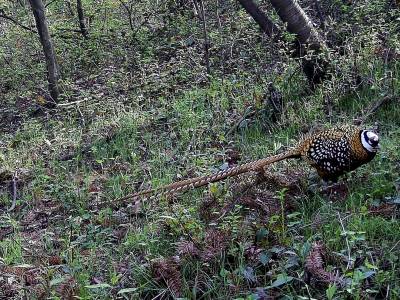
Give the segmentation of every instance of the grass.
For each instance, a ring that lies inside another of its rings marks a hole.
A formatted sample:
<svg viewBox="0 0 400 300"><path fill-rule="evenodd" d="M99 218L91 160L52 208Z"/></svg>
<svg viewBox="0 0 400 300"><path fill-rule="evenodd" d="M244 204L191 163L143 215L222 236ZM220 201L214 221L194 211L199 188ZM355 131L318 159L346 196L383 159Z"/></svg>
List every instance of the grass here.
<svg viewBox="0 0 400 300"><path fill-rule="evenodd" d="M248 174L172 197L160 197L144 204L139 213L133 213L129 207L115 207L115 199L132 192L162 185L184 178L213 173L226 167L226 162L241 163L274 154L295 143L304 132L322 124L328 127L353 121L368 112L368 108L385 95L399 96L399 62L386 62L373 54L374 38L362 47L349 47L347 56L332 58L341 71L313 91L309 89L297 61L289 57L269 57L260 42L250 48L240 34L236 40L239 54L232 48L222 70L214 65L215 74L203 77L200 53L202 48L190 48L172 55L173 60L162 61L178 40L151 44L146 32L140 31L136 40L138 49L118 47L111 52L111 46L95 35L59 55L64 72L62 106L52 111L38 106L33 87L45 85L37 68L30 72L11 60L18 72L4 67L2 79L10 86L6 104L22 118L16 127L4 122L4 134L0 139L0 291L9 292L8 297L67 299L75 296L81 299L151 299L155 298L214 299L262 299L265 295L287 299L400 298L399 250L400 232L399 214L400 106L394 101L381 107L367 118L366 127L379 126L382 148L373 161L351 173L343 181L344 190L334 197L324 193L314 171L301 161L284 161L269 168L274 177L256 186L256 174ZM328 284L306 269L307 262L317 242L325 246L324 270L342 275L343 285ZM267 101L269 82L282 94L282 114L275 120L271 118ZM10 184L15 170L18 176L16 209L8 213L11 202ZM192 31L181 17L171 29L190 36ZM244 22L238 22L242 35L259 36L258 32L247 29L249 21L244 14ZM223 52L214 40L212 60ZM234 125L249 111L256 111L233 130ZM360 75L362 85L353 84L352 71ZM327 113L327 100L332 102L332 114ZM25 100L28 104L25 110L16 108ZM60 50L68 41L59 39ZM140 69L141 76L134 74L133 69ZM80 102L74 105L67 103L71 100Z"/></svg>
<svg viewBox="0 0 400 300"><path fill-rule="evenodd" d="M94 119L82 129L78 120L71 118L58 121L51 119L46 123L28 119L15 135L9 135L4 142L7 146L2 155L4 169L28 168L30 173L18 191L17 211L5 214L9 221L1 224L6 229L11 222L20 228L0 243L3 264L10 267L22 264L40 265L52 272L43 280L67 282L73 278L74 293L85 299L116 296L119 291L127 297L151 297L176 293L175 288L186 298L240 298L253 299L256 286L267 288L267 294L277 289L281 295L316 296L321 293L303 281L304 261L313 241L322 240L337 261L331 268L337 268L352 282L345 288L336 290L336 296L380 295L390 285L389 294L394 297L399 294L397 259L393 254L400 239L399 223L396 218L376 216L369 213L369 208L396 199L399 172L396 162L399 158L397 148L399 141L398 121L400 110L395 106L380 109L368 122L382 121L382 150L371 163L350 174L347 185L350 192L345 198L332 203L322 193L309 191L313 181L307 178L308 168L303 162L281 163L271 169L278 174L290 169L307 170L299 184L302 192L288 198L286 188L281 185L275 193L281 208L277 214L263 216L253 208L238 204L211 227L202 216L204 197L214 197L221 208L236 197L236 179L178 196L178 200L162 199L146 204L139 215L130 215L122 210L120 217L114 209L96 207L96 201L113 199L141 187L161 185L175 180L177 175L210 173L222 165L226 149L234 147L246 161L271 154L295 140L301 126L310 123L321 111L321 106L311 106L299 115L296 106L286 109L287 119L297 118L294 124L266 129L260 116L232 136L225 136L230 120L220 113L228 109L226 96L217 101L210 100L232 92L230 85L211 84L210 88L195 89L171 101L162 100L156 111L132 112L129 107ZM178 262L173 262L179 242L192 240L204 255L213 242L206 234L213 226L222 232L229 232L229 240L213 246L220 248L211 260L181 256ZM19 224L32 212L44 207L49 217L45 235L37 240ZM179 265L179 288L154 276L154 262L160 260L172 269ZM364 96L352 100L350 105L338 105L342 111L340 119L349 118L375 99L375 93L362 92ZM24 249L31 240L39 246L41 256L60 256L64 272L27 254ZM45 292L49 295L60 293L63 282L49 286ZM72 158L65 161L58 160L67 151L72 151ZM293 212L284 212L286 202L296 205ZM237 103L229 103L243 112L243 105L237 97ZM248 252L254 248L266 254L252 256ZM346 262L349 256L354 267L346 271ZM2 203L7 206L10 198L3 194ZM293 279L281 285L284 274ZM46 203L57 205L57 211L46 207ZM217 215L221 212L210 207L211 213ZM279 287L269 288L278 279ZM64 217L51 219L58 214ZM365 291L365 285L372 287Z"/></svg>

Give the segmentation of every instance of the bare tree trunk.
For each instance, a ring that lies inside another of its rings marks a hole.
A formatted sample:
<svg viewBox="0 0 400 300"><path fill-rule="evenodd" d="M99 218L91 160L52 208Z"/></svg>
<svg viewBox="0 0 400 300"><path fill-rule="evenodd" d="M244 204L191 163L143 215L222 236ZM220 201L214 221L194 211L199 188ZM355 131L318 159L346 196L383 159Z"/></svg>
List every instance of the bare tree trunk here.
<svg viewBox="0 0 400 300"><path fill-rule="evenodd" d="M79 27L80 25L81 34L85 37L83 38L87 38L87 36L88 32L85 24L85 20L83 11L82 4L81 0L77 0L77 10L79 22Z"/></svg>
<svg viewBox="0 0 400 300"><path fill-rule="evenodd" d="M209 48L210 44L209 43L207 30L206 19L204 4L202 0L193 0L194 7L196 12L199 13L198 16L201 22L202 22L202 26L204 42L204 55L206 70L208 75L212 74L211 73L210 63L209 54Z"/></svg>
<svg viewBox="0 0 400 300"><path fill-rule="evenodd" d="M318 47L318 49L321 45L321 39L318 33L314 28L310 20L307 16L303 10L299 5L296 0L270 0L271 3L284 23L287 23L287 28L289 32L296 34L298 39L301 44L306 44Z"/></svg>
<svg viewBox="0 0 400 300"><path fill-rule="evenodd" d="M211 73L210 63L209 54L209 48L210 44L209 43L207 30L206 19L204 4L202 0L200 0L201 9L203 34L204 42L205 59L207 74L210 75Z"/></svg>
<svg viewBox="0 0 400 300"><path fill-rule="evenodd" d="M259 8L252 0L238 0L239 2L246 11L256 22L261 28L268 36L273 38L275 36L280 35L280 31L279 30L275 25Z"/></svg>
<svg viewBox="0 0 400 300"><path fill-rule="evenodd" d="M47 24L47 22L44 10L44 6L42 0L29 0L32 9L40 39L45 57L47 69L47 75L49 86L48 86L50 94L54 101L56 102L59 95L59 91L58 87L57 82L59 78L59 73L54 50Z"/></svg>
<svg viewBox="0 0 400 300"><path fill-rule="evenodd" d="M123 6L126 11L128 15L130 28L132 32L133 33L135 34L137 30L135 30L133 22L132 15L133 15L132 8L129 3L130 2L126 3L122 0L119 0L122 6Z"/></svg>
<svg viewBox="0 0 400 300"><path fill-rule="evenodd" d="M323 41L307 16L296 0L269 0L275 9L283 22L287 23L287 27L288 31L296 35L299 45L299 51L298 56L303 57L303 70L309 81L312 87L322 82L327 76L327 70L329 66L328 62L319 56L323 49L326 49L326 45ZM309 57L304 57L308 49L313 51Z"/></svg>

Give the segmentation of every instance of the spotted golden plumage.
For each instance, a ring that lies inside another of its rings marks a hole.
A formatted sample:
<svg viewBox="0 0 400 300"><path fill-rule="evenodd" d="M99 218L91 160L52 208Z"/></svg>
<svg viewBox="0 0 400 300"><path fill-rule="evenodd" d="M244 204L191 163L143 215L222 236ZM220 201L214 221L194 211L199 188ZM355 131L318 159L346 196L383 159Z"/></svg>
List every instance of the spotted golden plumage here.
<svg viewBox="0 0 400 300"><path fill-rule="evenodd" d="M354 126L341 126L309 134L301 139L296 146L283 153L227 169L219 172L212 175L188 179L170 184L159 188L155 190L151 189L124 197L118 200L123 200L130 199L140 201L141 198L149 199L164 194L171 194L202 186L244 173L252 171L260 171L266 166L285 159L294 158L302 158L315 168L322 179L327 180L336 181L339 176L347 172L351 171L373 159L379 147L379 137L373 132L368 130L364 130Z"/></svg>
<svg viewBox="0 0 400 300"><path fill-rule="evenodd" d="M371 131L365 130L352 126L342 126L315 133L305 138L297 147L301 157L305 159L311 166L315 168L322 179L336 181L339 176L345 173L353 170L373 159L379 147L379 139L377 135Z"/></svg>

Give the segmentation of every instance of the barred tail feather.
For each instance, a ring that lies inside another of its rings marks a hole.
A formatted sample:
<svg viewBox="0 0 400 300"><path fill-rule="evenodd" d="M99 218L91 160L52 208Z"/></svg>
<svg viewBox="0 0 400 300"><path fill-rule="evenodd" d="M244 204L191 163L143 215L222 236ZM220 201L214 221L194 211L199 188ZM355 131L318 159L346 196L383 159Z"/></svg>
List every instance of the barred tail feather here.
<svg viewBox="0 0 400 300"><path fill-rule="evenodd" d="M263 167L282 160L290 158L300 158L300 153L295 148L284 153L261 159L221 171L211 175L193 178L184 180L160 187L156 189L151 189L143 191L118 199L120 201L131 199L135 201L142 199L151 199L157 196L182 192L195 188L207 185L227 178L236 176L240 174L252 171L260 171Z"/></svg>

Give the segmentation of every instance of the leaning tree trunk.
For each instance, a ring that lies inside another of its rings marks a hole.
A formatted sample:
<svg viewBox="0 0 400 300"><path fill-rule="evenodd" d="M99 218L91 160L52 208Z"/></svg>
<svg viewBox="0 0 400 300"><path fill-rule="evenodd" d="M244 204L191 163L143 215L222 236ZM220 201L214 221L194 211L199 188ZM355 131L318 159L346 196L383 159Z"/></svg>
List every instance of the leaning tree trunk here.
<svg viewBox="0 0 400 300"><path fill-rule="evenodd" d="M45 57L47 68L47 75L49 86L49 91L52 98L56 102L59 95L59 91L57 83L59 77L59 73L54 50L48 28L45 14L44 10L45 10L42 0L29 0L32 9L40 39Z"/></svg>
<svg viewBox="0 0 400 300"><path fill-rule="evenodd" d="M299 43L299 56L305 56L307 49L313 50L315 52L311 55L311 58L303 58L303 69L310 83L313 85L320 83L327 77L326 71L328 67L328 63L317 55L326 47L320 36L303 10L299 5L296 0L269 0L275 9L283 22L287 23L287 30L291 33L295 34Z"/></svg>
<svg viewBox="0 0 400 300"><path fill-rule="evenodd" d="M88 32L86 27L84 15L82 6L82 2L81 0L77 0L77 11L78 15L79 23L81 33L85 39L87 36Z"/></svg>
<svg viewBox="0 0 400 300"><path fill-rule="evenodd" d="M279 30L271 20L267 17L265 13L261 11L257 5L252 1L254 0L238 0L239 2L246 11L256 22L261 28L268 36L273 38L278 35L280 35L280 34Z"/></svg>
<svg viewBox="0 0 400 300"><path fill-rule="evenodd" d="M198 14L199 20L201 21L204 41L203 46L204 44L204 57L207 74L210 75L211 73L210 61L209 52L209 48L210 46L208 36L206 20L206 17L204 4L202 0L194 0L193 2L194 8Z"/></svg>

